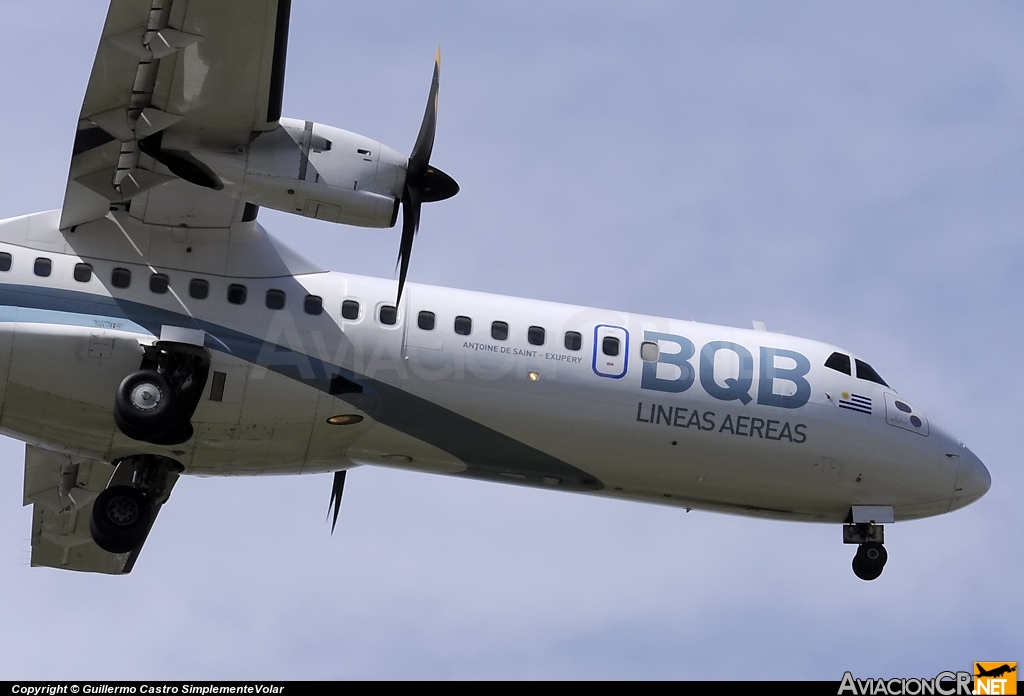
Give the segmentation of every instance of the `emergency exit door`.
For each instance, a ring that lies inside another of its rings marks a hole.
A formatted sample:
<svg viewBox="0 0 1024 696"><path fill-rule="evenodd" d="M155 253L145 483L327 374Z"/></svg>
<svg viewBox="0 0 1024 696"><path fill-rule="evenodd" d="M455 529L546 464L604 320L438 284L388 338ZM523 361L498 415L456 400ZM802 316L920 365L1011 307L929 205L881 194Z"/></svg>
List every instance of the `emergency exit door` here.
<svg viewBox="0 0 1024 696"><path fill-rule="evenodd" d="M621 327L606 325L597 325L594 331L594 351L593 370L597 375L616 379L624 377L627 371L629 331Z"/></svg>

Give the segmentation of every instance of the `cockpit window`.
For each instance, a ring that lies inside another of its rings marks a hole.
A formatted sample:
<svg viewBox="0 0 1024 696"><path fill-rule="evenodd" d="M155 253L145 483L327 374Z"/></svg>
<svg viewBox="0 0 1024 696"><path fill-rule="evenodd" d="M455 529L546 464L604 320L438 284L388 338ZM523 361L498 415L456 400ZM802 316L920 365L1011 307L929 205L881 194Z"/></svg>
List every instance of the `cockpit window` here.
<svg viewBox="0 0 1024 696"><path fill-rule="evenodd" d="M856 368L856 378L872 382L887 387L889 386L870 365L858 359L854 359L853 363ZM837 352L833 352L825 362L825 367L829 368L847 375L852 375L850 356Z"/></svg>
<svg viewBox="0 0 1024 696"><path fill-rule="evenodd" d="M857 374L857 378L873 382L887 387L889 386L870 365L858 359L855 359L855 363Z"/></svg>
<svg viewBox="0 0 1024 696"><path fill-rule="evenodd" d="M825 367L832 369L847 375L852 375L850 356L837 352L833 352L825 363Z"/></svg>

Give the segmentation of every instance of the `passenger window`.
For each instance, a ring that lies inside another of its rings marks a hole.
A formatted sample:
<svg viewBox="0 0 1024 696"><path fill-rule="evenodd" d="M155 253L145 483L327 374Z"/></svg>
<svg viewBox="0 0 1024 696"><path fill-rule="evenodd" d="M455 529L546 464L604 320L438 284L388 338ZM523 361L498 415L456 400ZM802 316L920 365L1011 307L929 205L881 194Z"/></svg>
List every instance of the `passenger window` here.
<svg viewBox="0 0 1024 696"><path fill-rule="evenodd" d="M837 352L833 352L825 362L825 367L829 368L847 375L851 375L851 363L850 356Z"/></svg>
<svg viewBox="0 0 1024 696"><path fill-rule="evenodd" d="M582 344L582 336L579 332L569 331L565 333L564 340L564 345L567 350L574 351L580 351Z"/></svg>
<svg viewBox="0 0 1024 696"><path fill-rule="evenodd" d="M472 331L472 319L465 316L456 316L454 323L454 329L456 334L468 336Z"/></svg>
<svg viewBox="0 0 1024 696"><path fill-rule="evenodd" d="M282 290L272 289L266 292L265 301L266 307L273 310L280 310L285 307L286 299L286 295Z"/></svg>
<svg viewBox="0 0 1024 696"><path fill-rule="evenodd" d="M545 342L545 330L543 327L535 326L530 326L528 330L528 341L531 345L542 346Z"/></svg>
<svg viewBox="0 0 1024 696"><path fill-rule="evenodd" d="M304 310L307 314L316 316L321 314L323 310L323 301L321 297L313 295L307 295L304 302Z"/></svg>
<svg viewBox="0 0 1024 696"><path fill-rule="evenodd" d="M420 330L430 331L435 329L436 319L434 312L425 311L421 311L418 315L417 325Z"/></svg>
<svg viewBox="0 0 1024 696"><path fill-rule="evenodd" d="M508 339L509 331L509 326L506 322L498 321L493 321L491 327L491 337L495 340L504 341Z"/></svg>
<svg viewBox="0 0 1024 696"><path fill-rule="evenodd" d="M191 298L203 300L207 298L209 293L209 284L207 281L200 279L191 279L189 287L189 294Z"/></svg>
<svg viewBox="0 0 1024 696"><path fill-rule="evenodd" d="M604 355L612 357L618 356L620 351L620 342L617 337L607 336L602 340L602 351Z"/></svg>
<svg viewBox="0 0 1024 696"><path fill-rule="evenodd" d="M164 294L168 292L169 286L169 277L164 274L153 274L150 279L149 285L151 292L158 294Z"/></svg>
<svg viewBox="0 0 1024 696"><path fill-rule="evenodd" d="M641 343L641 359L645 362L655 363L658 362L660 355L660 349L657 342L644 341L646 342Z"/></svg>
<svg viewBox="0 0 1024 696"><path fill-rule="evenodd" d="M0 271L6 272L10 270L12 266L13 259L11 254L3 251L0 255Z"/></svg>
<svg viewBox="0 0 1024 696"><path fill-rule="evenodd" d="M857 378L860 379L873 382L883 386L889 386L870 365L858 359L855 359L855 364L857 372Z"/></svg>
<svg viewBox="0 0 1024 696"><path fill-rule="evenodd" d="M379 310L378 316L381 324L391 326L395 325L397 322L397 310L395 306L387 305L382 305Z"/></svg>
<svg viewBox="0 0 1024 696"><path fill-rule="evenodd" d="M91 265L87 263L77 263L74 269L73 276L76 281L85 283L90 281L93 273L93 269Z"/></svg>
<svg viewBox="0 0 1024 696"><path fill-rule="evenodd" d="M34 270L35 275L42 277L47 277L51 274L52 268L52 262L50 258L40 257L35 260Z"/></svg>
<svg viewBox="0 0 1024 696"><path fill-rule="evenodd" d="M111 282L114 287L124 289L129 288L131 281L131 274L130 270L123 268L116 268L112 270L111 278Z"/></svg>
<svg viewBox="0 0 1024 696"><path fill-rule="evenodd" d="M246 286L238 284L232 284L228 286L227 299L230 304L241 305L245 303L247 299L247 290Z"/></svg>
<svg viewBox="0 0 1024 696"><path fill-rule="evenodd" d="M342 317L347 320L355 320L359 318L360 306L358 302L351 300L345 300L342 305Z"/></svg>

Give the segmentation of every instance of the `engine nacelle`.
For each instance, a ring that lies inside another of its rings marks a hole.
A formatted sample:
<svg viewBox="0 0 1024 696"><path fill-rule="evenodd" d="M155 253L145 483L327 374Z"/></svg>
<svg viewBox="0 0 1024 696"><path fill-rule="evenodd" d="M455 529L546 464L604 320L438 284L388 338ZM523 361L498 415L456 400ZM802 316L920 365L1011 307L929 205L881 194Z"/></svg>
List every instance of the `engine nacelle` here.
<svg viewBox="0 0 1024 696"><path fill-rule="evenodd" d="M245 200L261 206L331 222L374 228L387 228L395 224L405 182L408 158L372 139L344 130L307 121L281 118L280 127L255 138L248 148L242 191Z"/></svg>

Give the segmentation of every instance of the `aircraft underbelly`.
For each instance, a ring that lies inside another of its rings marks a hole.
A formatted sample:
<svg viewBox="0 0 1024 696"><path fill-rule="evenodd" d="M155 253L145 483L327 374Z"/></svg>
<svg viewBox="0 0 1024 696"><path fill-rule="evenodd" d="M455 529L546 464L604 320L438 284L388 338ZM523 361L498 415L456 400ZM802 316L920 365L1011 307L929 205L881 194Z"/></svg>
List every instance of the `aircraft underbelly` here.
<svg viewBox="0 0 1024 696"><path fill-rule="evenodd" d="M14 312L9 309L7 313L11 316L6 317L4 321L0 321L0 418L2 418L3 407L5 402L5 398L9 373L11 354L13 348L13 344L16 324Z"/></svg>
<svg viewBox="0 0 1024 696"><path fill-rule="evenodd" d="M54 450L64 450L106 460L147 452L170 455L183 463L189 473L212 475L274 473L303 473L311 450L320 394L286 377L222 356L213 365L226 376L216 400L211 399L212 383L208 385L193 420L196 435L184 445L164 447L133 441L119 432L111 415L115 391L123 378L138 369L142 357L141 336L120 331L59 324L23 322L0 324L0 355L0 376L7 376L2 382L3 409L0 413L0 429L13 436ZM336 464L316 470L338 469L346 446L357 434L334 430L316 439L315 454L323 465L327 451Z"/></svg>
<svg viewBox="0 0 1024 696"><path fill-rule="evenodd" d="M109 453L114 429L111 407L115 391L123 376L138 367L142 352L135 336L105 329L22 321L12 330L4 331L0 346L6 341L10 346L5 393L0 423L5 431L32 442L58 449L76 450L94 457L104 457Z"/></svg>
<svg viewBox="0 0 1024 696"><path fill-rule="evenodd" d="M562 374L563 380L524 380L511 368L504 376L488 379L473 378L468 370L456 379L404 379L402 387L454 411L471 414L473 419L585 471L604 485L598 494L664 504L778 518L843 521L853 504L888 504L905 510L901 517L919 517L948 509L955 468L930 491L921 491L921 477L910 475L893 480L895 465L913 457L914 438L895 430L886 451L864 448L865 435L877 424L865 418L859 423L866 429L851 428L845 414L830 406L810 405L796 414L785 409L753 406L749 408L699 398L684 402L689 407L667 419L638 399L636 390L608 388L607 382ZM509 460L507 481L515 483L516 462ZM442 357L434 353L432 369L440 369Z"/></svg>

